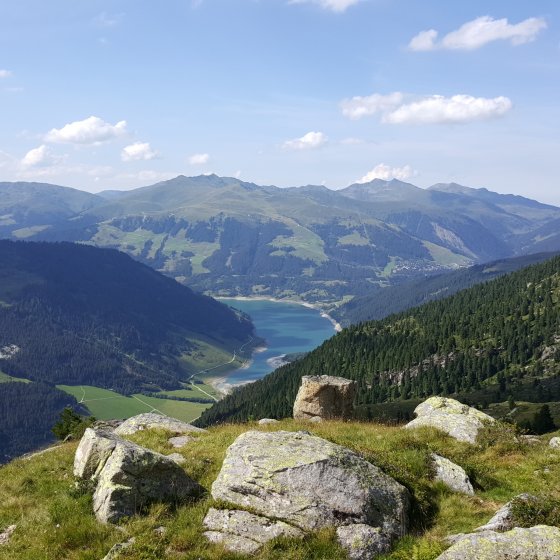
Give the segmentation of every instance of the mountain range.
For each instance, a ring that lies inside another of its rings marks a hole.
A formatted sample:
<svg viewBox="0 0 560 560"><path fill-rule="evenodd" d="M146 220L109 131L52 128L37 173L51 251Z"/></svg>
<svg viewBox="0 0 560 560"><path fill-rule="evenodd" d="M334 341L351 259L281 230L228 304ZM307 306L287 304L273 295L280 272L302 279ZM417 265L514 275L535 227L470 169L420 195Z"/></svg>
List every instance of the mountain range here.
<svg viewBox="0 0 560 560"><path fill-rule="evenodd" d="M206 175L197 177L182 176L150 186L124 191L106 191L95 195L68 188L38 183L0 183L0 236L10 239L74 241L118 249L195 289L216 295L264 296L303 299L331 309L353 297L366 294L374 287L398 284L408 280L487 261L542 251L560 250L560 209L519 196L497 194L486 189L474 189L454 184L438 184L426 189L396 180L354 184L336 191L320 186L284 188L261 186L231 178Z"/></svg>

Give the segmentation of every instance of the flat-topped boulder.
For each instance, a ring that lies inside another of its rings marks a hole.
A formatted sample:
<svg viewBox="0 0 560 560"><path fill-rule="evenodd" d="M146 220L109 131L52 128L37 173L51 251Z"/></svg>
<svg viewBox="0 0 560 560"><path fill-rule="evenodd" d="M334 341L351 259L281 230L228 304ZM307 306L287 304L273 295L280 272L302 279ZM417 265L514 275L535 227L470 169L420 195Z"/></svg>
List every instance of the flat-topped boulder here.
<svg viewBox="0 0 560 560"><path fill-rule="evenodd" d="M304 531L348 525L362 524L379 529L386 543L406 532L408 523L409 492L392 478L348 449L304 432L267 432L249 431L238 437L228 450L221 470L212 487L213 498L250 509L256 514L286 523ZM222 531L232 533L227 525Z"/></svg>
<svg viewBox="0 0 560 560"><path fill-rule="evenodd" d="M307 420L315 418L328 419L344 419L352 416L353 404L357 389L356 381L334 376L320 375L318 376L304 376L294 403L293 412L294 419Z"/></svg>
<svg viewBox="0 0 560 560"><path fill-rule="evenodd" d="M115 429L115 433L121 436L126 435L130 435L142 430L157 429L165 430L177 434L182 434L194 432L202 433L206 431L202 429L176 419L153 412L140 414L127 419L123 422Z"/></svg>
<svg viewBox="0 0 560 560"><path fill-rule="evenodd" d="M492 417L476 409L449 398L439 397L431 397L416 407L415 412L417 417L406 425L408 429L426 426L433 427L441 430L459 441L474 444L480 430L486 425L495 421Z"/></svg>
<svg viewBox="0 0 560 560"><path fill-rule="evenodd" d="M560 556L560 528L541 525L529 528L516 528L503 533L488 531L464 535L447 550L436 559L439 560L558 560Z"/></svg>
<svg viewBox="0 0 560 560"><path fill-rule="evenodd" d="M102 522L115 522L124 517L132 516L149 503L158 501L173 504L184 502L201 494L204 490L199 484L192 480L176 462L172 459L121 438L111 431L87 428L76 452L74 464L74 475L80 479L91 482L96 486L93 498L93 509L98 520Z"/></svg>

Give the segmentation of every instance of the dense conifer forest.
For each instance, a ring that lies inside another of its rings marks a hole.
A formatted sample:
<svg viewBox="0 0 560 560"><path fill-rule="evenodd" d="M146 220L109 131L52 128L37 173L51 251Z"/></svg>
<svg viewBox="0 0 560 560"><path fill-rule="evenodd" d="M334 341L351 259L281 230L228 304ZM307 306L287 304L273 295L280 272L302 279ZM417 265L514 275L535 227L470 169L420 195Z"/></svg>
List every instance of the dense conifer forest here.
<svg viewBox="0 0 560 560"><path fill-rule="evenodd" d="M381 403L390 403L393 409L411 411L413 402L431 395L448 395L482 407L511 398L535 402L560 400L560 257L550 260L460 292L453 296L378 321L362 323L345 329L301 360L280 368L264 379L238 389L204 413L199 421L200 425L265 417L282 418L290 415L294 399L302 376L324 374L341 376L357 380L359 387L356 403L359 414L370 417Z"/></svg>

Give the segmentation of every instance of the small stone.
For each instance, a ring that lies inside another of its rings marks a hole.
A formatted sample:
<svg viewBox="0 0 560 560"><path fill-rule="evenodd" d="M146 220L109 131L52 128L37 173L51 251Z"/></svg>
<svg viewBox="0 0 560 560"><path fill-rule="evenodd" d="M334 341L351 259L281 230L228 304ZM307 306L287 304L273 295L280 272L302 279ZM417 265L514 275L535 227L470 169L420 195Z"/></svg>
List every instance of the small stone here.
<svg viewBox="0 0 560 560"><path fill-rule="evenodd" d="M345 419L351 416L353 409L353 403L357 388L357 382L340 377L321 375L319 376L304 376L294 403L293 412L294 419L305 420L315 417L319 417L323 419Z"/></svg>
<svg viewBox="0 0 560 560"><path fill-rule="evenodd" d="M157 535L162 536L166 534L167 532L167 527L163 526L160 526L155 529L154 530L154 531Z"/></svg>
<svg viewBox="0 0 560 560"><path fill-rule="evenodd" d="M177 453L172 453L172 454L165 456L169 459L170 459L179 465L185 464L186 460L181 454Z"/></svg>
<svg viewBox="0 0 560 560"><path fill-rule="evenodd" d="M315 416L308 418L308 421L314 423L321 423L323 422L323 418L319 416Z"/></svg>
<svg viewBox="0 0 560 560"><path fill-rule="evenodd" d="M190 436L176 436L171 438L168 438L168 443L173 446L171 447L177 448L181 448L185 446L188 442L194 441L195 438L194 438Z"/></svg>
<svg viewBox="0 0 560 560"><path fill-rule="evenodd" d="M0 533L0 546L2 545L6 545L9 541L12 535L18 526L14 524L9 526L2 531Z"/></svg>
<svg viewBox="0 0 560 560"><path fill-rule="evenodd" d="M162 429L173 433L180 434L195 432L205 432L206 430L201 429L176 419L156 413L144 413L130 418L126 420L115 429L115 433L120 436L133 434L138 431L152 429Z"/></svg>
<svg viewBox="0 0 560 560"><path fill-rule="evenodd" d="M301 538L305 535L301 530L281 521L276 521L244 511L236 510L218 510L214 508L210 508L203 522L208 531L203 534L212 542L222 544L225 548L233 552L244 554L250 554L254 553L267 542L280 536L284 536Z"/></svg>
<svg viewBox="0 0 560 560"><path fill-rule="evenodd" d="M370 560L378 555L385 553L390 549L391 543L390 539L384 535L379 527L373 527L363 524L357 524L337 527L337 538L339 543L347 552L350 560Z"/></svg>
<svg viewBox="0 0 560 560"><path fill-rule="evenodd" d="M463 468L449 460L434 453L431 455L436 472L435 480L440 481L453 491L463 493L469 495L474 495L474 490L470 480Z"/></svg>
<svg viewBox="0 0 560 560"><path fill-rule="evenodd" d="M258 421L258 424L261 425L274 424L279 423L279 421L275 419L267 418L263 418Z"/></svg>
<svg viewBox="0 0 560 560"><path fill-rule="evenodd" d="M549 443L549 447L556 449L560 449L560 437L554 437L550 439Z"/></svg>

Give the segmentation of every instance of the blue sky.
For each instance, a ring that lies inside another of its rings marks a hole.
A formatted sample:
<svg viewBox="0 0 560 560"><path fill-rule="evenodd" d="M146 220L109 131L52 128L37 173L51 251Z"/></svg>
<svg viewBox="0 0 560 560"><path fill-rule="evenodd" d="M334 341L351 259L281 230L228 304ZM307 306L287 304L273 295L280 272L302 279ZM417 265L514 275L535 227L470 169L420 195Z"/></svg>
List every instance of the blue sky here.
<svg viewBox="0 0 560 560"><path fill-rule="evenodd" d="M20 0L0 5L0 180L36 180L72 186L94 192L109 188L129 189L182 174L193 175L213 172L263 184L287 185L324 184L334 189L376 177L400 178L421 186L450 181L524 195L560 205L558 170L560 145L560 4L556 0L527 2L493 1L448 2L441 0L179 0L156 2L132 0Z"/></svg>

